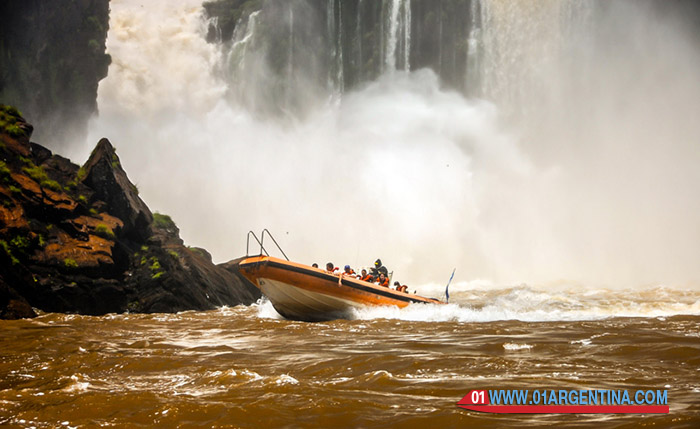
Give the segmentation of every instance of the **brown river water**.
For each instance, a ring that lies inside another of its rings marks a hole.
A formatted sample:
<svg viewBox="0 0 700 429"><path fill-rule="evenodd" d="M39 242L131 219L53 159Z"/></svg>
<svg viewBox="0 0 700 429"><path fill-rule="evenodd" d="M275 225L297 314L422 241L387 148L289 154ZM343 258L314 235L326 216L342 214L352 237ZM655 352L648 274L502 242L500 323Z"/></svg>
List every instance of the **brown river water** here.
<svg viewBox="0 0 700 429"><path fill-rule="evenodd" d="M700 427L700 293L657 288L644 291L545 291L524 287L454 292L449 306L419 305L402 310L384 308L358 312L353 319L313 324L280 319L268 302L213 311L172 314L127 314L96 317L45 313L33 320L0 321L0 426L15 427L461 427L469 425L488 427L554 426L665 427ZM669 414L487 414L460 409L456 403L471 389L565 389L668 390Z"/></svg>

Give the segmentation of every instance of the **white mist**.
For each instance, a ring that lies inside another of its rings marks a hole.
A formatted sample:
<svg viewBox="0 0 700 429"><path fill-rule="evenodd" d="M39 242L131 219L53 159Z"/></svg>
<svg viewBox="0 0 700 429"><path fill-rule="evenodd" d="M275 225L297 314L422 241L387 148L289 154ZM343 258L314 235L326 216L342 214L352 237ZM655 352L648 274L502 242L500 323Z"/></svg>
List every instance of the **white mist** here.
<svg viewBox="0 0 700 429"><path fill-rule="evenodd" d="M625 30L611 35L612 23L602 20L587 38L569 31L572 24L545 25L518 34L518 17L546 20L561 14L560 7L543 1L534 11L530 2L519 14L491 7L493 25L512 32L496 35L482 28L483 73L502 73L483 77L482 99L473 99L442 89L435 74L427 70L391 73L355 91L312 107L303 119L262 119L231 97L228 87L252 94L219 76L228 54L203 40L205 27L197 1L140 2L112 1L108 50L114 60L98 91L99 117L92 122L88 143L70 155L83 160L92 144L105 135L116 146L125 167L151 209L171 214L188 244L205 247L221 262L244 254L246 231L270 228L291 258L303 262L367 265L380 256L402 283L417 284L446 281L454 266L459 279L488 278L497 283L549 284L555 282L618 286L660 283L683 286L700 281L700 202L698 198L700 157L700 85L695 73L700 63L697 49L680 30L631 2L612 7L609 19ZM524 66L516 73L503 64L509 55ZM260 66L256 85L264 84L264 67L252 60L246 67ZM506 45L498 38L516 34L526 38Z"/></svg>

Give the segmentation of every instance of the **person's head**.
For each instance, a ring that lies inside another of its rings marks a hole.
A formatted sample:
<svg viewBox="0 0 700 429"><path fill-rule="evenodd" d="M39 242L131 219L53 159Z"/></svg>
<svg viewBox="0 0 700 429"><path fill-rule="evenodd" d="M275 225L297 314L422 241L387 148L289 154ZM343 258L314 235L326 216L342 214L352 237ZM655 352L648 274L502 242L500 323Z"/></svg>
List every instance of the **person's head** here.
<svg viewBox="0 0 700 429"><path fill-rule="evenodd" d="M397 281L395 281L394 284L394 286L398 286L396 287L400 286L400 283Z"/></svg>
<svg viewBox="0 0 700 429"><path fill-rule="evenodd" d="M379 259L377 259L374 264L375 264L375 267L379 267L382 266L382 261Z"/></svg>
<svg viewBox="0 0 700 429"><path fill-rule="evenodd" d="M366 269L362 269L361 272L362 276L365 276L367 273Z"/></svg>
<svg viewBox="0 0 700 429"><path fill-rule="evenodd" d="M326 268L328 271L332 271L334 268L334 267L333 263L329 262L326 264Z"/></svg>
<svg viewBox="0 0 700 429"><path fill-rule="evenodd" d="M312 267L317 268L318 268L318 264L317 263L313 263L312 266Z"/></svg>
<svg viewBox="0 0 700 429"><path fill-rule="evenodd" d="M344 269L347 273L348 272L351 270L351 267L348 265L345 265Z"/></svg>
<svg viewBox="0 0 700 429"><path fill-rule="evenodd" d="M384 278L385 280L385 275L382 271L382 273L380 273L379 278L383 280Z"/></svg>

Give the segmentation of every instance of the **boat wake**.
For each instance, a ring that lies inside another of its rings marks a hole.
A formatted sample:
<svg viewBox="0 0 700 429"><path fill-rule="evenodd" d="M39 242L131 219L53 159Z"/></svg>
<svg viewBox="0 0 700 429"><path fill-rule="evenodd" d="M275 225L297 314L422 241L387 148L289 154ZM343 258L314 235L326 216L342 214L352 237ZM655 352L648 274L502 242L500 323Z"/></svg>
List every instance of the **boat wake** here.
<svg viewBox="0 0 700 429"><path fill-rule="evenodd" d="M651 288L643 290L558 290L542 290L528 286L518 286L505 288L478 288L474 290L465 290L461 287L451 293L451 302L447 305L421 304L412 304L405 308L391 307L366 307L353 310L352 317L356 320L389 319L411 321L436 322L487 322L507 320L516 320L529 322L574 321L597 320L618 317L660 318L678 315L700 315L700 291L684 291L662 287ZM274 309L270 301L264 300L257 305L257 315L262 318L283 319Z"/></svg>

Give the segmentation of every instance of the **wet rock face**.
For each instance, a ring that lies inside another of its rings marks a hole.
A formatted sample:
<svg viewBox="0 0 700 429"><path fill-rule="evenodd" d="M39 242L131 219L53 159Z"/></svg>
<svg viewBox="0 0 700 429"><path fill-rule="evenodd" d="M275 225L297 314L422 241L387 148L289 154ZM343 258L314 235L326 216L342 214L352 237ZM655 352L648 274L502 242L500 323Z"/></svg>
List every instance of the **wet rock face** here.
<svg viewBox="0 0 700 429"><path fill-rule="evenodd" d="M260 298L260 293L236 273L214 265L207 250L185 246L176 225L169 216L151 212L126 174L113 146L105 138L100 141L83 167L79 167L68 160L29 140L31 128L17 111L1 105L2 125L0 129L0 318L21 318L35 315L32 307L51 312L67 312L96 315L112 312L168 312L211 309L223 305L249 304Z"/></svg>

